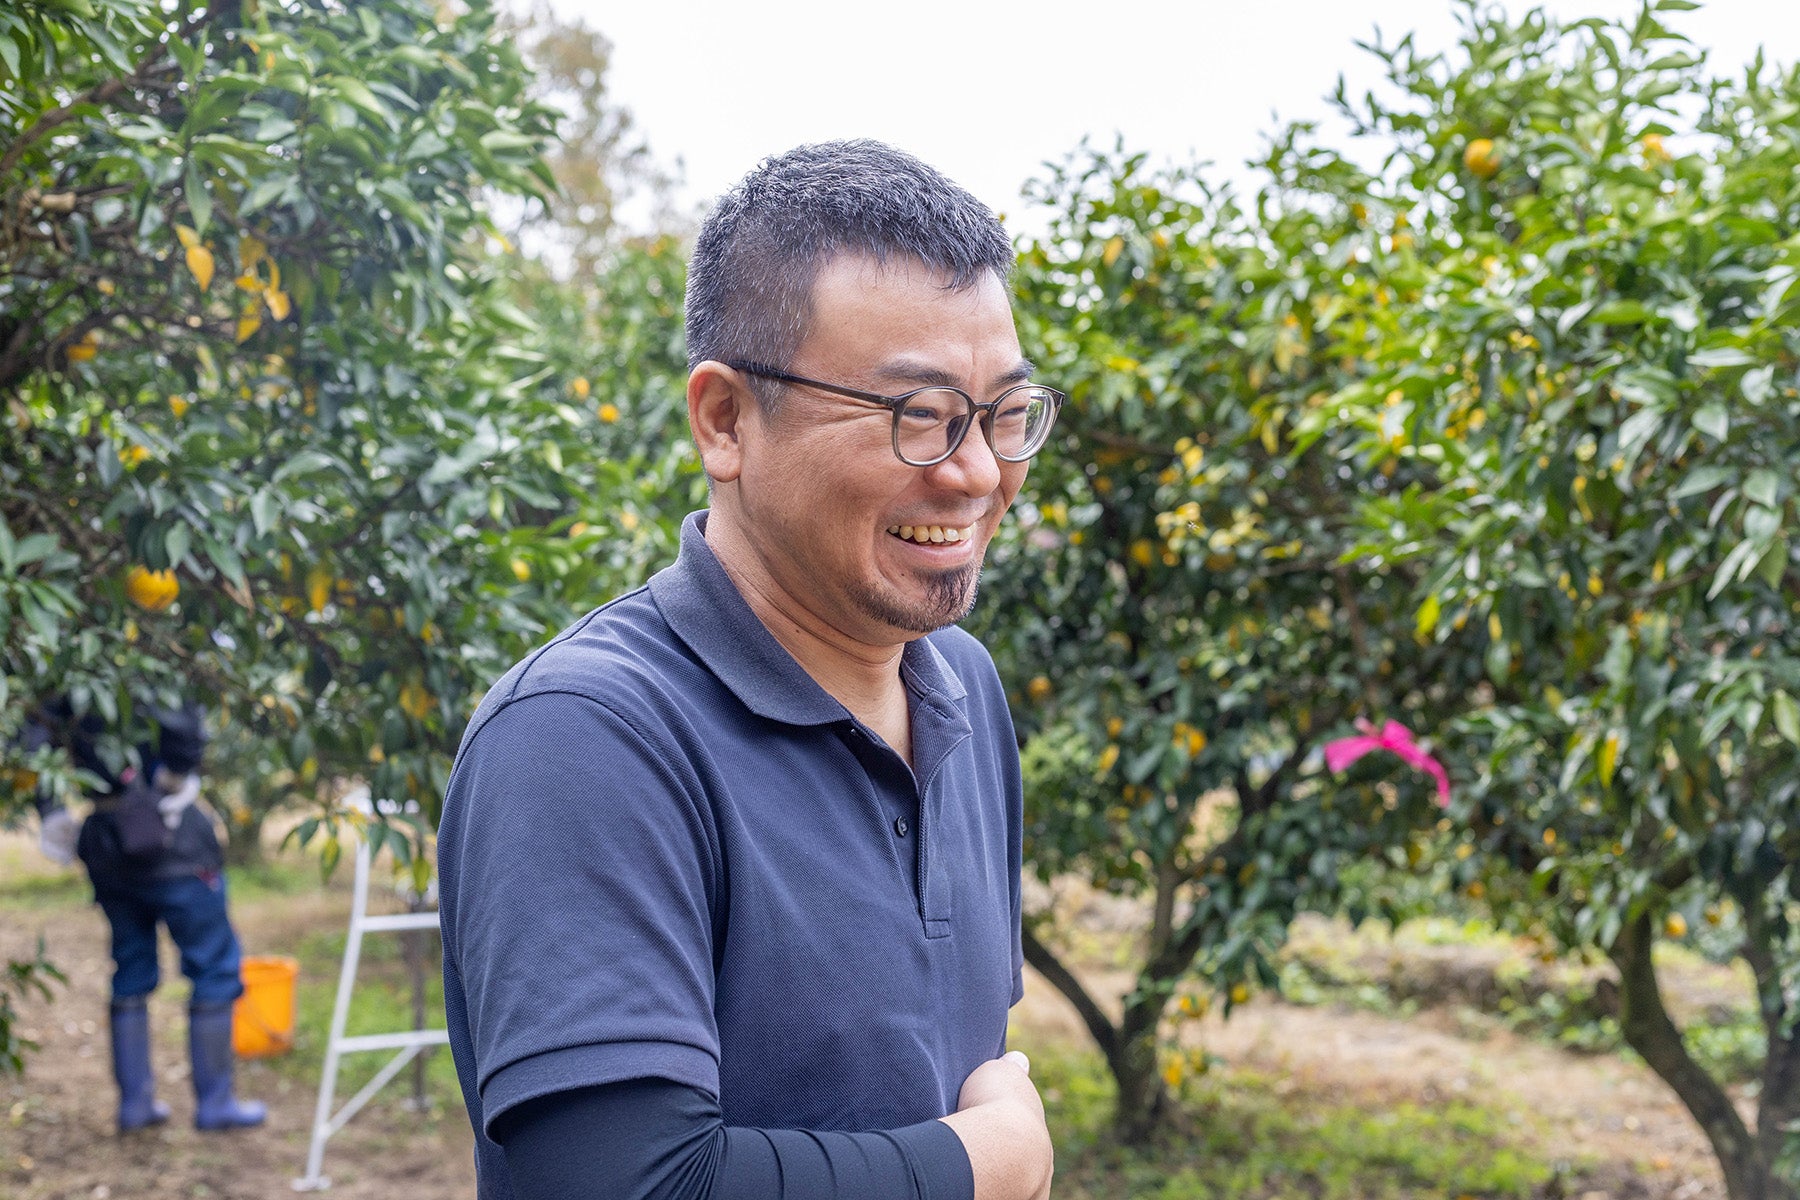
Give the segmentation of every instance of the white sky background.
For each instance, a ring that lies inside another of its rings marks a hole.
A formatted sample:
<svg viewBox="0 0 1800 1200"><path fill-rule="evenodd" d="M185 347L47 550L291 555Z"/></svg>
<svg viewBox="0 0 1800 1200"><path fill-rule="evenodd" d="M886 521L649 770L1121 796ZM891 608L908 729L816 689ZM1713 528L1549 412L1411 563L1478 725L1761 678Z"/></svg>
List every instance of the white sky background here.
<svg viewBox="0 0 1800 1200"><path fill-rule="evenodd" d="M1390 43L1411 30L1422 51L1449 50L1457 32L1452 0L1098 0L1077 5L1063 0L911 0L873 4L837 0L552 0L564 18L579 17L615 44L608 85L616 101L629 109L658 162L679 165L685 180L681 208L701 208L767 155L810 141L863 135L889 141L933 164L1004 215L1014 233L1035 232L1020 189L1049 160L1062 160L1086 135L1109 147L1116 133L1158 162L1212 162L1209 177L1249 183L1243 162L1260 151L1268 134L1289 120L1328 117L1326 97L1342 72L1356 96L1379 79L1379 61L1355 46L1379 28ZM1714 0L1698 11L1674 15L1665 22L1708 52L1712 72L1736 74L1760 44L1774 63L1800 60L1800 4L1792 0ZM1559 20L1636 15L1634 0L1548 0L1542 5ZM1531 6L1511 1L1507 11L1519 14Z"/></svg>

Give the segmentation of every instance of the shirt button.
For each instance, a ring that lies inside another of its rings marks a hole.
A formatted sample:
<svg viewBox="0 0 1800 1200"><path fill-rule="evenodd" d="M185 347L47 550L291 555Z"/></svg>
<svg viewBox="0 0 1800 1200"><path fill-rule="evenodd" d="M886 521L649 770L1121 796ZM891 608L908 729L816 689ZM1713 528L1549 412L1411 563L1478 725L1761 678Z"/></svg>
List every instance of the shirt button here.
<svg viewBox="0 0 1800 1200"><path fill-rule="evenodd" d="M897 817L894 821L893 826L895 833L899 836L903 838L907 836L910 827L908 821L903 817Z"/></svg>

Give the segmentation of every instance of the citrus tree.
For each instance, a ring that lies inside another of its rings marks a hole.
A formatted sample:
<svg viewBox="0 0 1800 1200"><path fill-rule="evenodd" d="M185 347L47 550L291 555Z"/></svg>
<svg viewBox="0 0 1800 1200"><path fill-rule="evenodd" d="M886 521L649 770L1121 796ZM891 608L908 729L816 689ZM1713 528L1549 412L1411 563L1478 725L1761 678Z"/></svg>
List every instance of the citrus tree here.
<svg viewBox="0 0 1800 1200"><path fill-rule="evenodd" d="M554 506L542 444L563 421L553 410L501 416L521 377L536 369L513 346L532 326L499 291L477 188L537 189L536 152L549 128L543 112L522 102L523 70L480 10L441 26L425 4L193 6L106 0L25 7L0 18L0 45L10 46L0 178L9 224L2 240L7 319L0 371L12 429L0 467L4 474L7 711L52 691L128 735L133 701L156 692L200 695L246 722L297 773L368 771L380 795L429 800L453 715L467 700L464 660L495 658L497 636L532 619L504 597L510 564L500 529ZM504 594L465 621L484 591Z"/></svg>
<svg viewBox="0 0 1800 1200"><path fill-rule="evenodd" d="M13 735L35 701L59 695L108 722L112 756L143 732L136 707L180 694L204 699L222 726L220 763L242 781L220 797L251 826L261 795L333 795L328 781L362 777L377 796L418 811L411 847L423 847L455 742L481 690L520 652L583 608L637 580L667 544L680 457L637 455L621 431L641 429L647 380L679 369L679 259L668 243L621 247L614 285L590 302L524 271L488 215L497 198L541 198L552 113L531 99L527 71L483 4L449 18L423 2L169 6L144 0L75 0L9 8L0 24L0 396L8 433L0 442L0 767L10 811L44 787L67 795L79 782L55 752L24 757ZM337 856L335 812L325 809L327 865ZM556 315L554 339L521 304ZM626 333L604 346L595 331L614 321ZM405 856L408 840L375 825Z"/></svg>
<svg viewBox="0 0 1800 1200"><path fill-rule="evenodd" d="M664 379L680 376L681 255L667 240L619 244L604 281L565 285L521 260L494 228L493 206L539 203L551 178L540 156L554 121L485 4L446 17L424 1L169 6L147 0L72 0L10 7L0 19L0 560L0 817L47 793L73 798L82 782L53 747L27 755L15 735L36 704L58 696L106 721L113 759L146 731L137 713L147 700L202 699L218 727L212 796L249 843L270 806L297 795L320 805L301 833L323 835L327 869L339 854L341 781L358 779L412 822L367 826L425 881L427 844L450 755L481 690L527 647L668 557L677 505L693 496L691 457L641 439L667 425Z"/></svg>
<svg viewBox="0 0 1800 1200"><path fill-rule="evenodd" d="M1403 853L1408 831L1438 818L1426 786L1329 788L1317 750L1324 739L1352 732L1356 718L1425 721L1423 679L1453 685L1456 660L1419 651L1414 639L1415 574L1348 554L1362 533L1361 498L1394 493L1405 477L1353 453L1360 431L1295 440L1300 424L1356 372L1367 331L1344 315L1388 252L1363 211L1288 203L1292 180L1276 176L1248 210L1188 172L1150 172L1138 155L1086 151L1052 174L1036 193L1053 215L1047 235L1023 246L1016 280L1021 336L1040 376L1071 394L1054 442L1038 459L1007 539L995 546L976 620L1011 684L1027 772L1027 861L1045 881L1072 875L1145 905L1134 982L1115 1017L1069 966L1049 914L1035 914L1025 930L1026 958L1076 1006L1118 1082L1117 1131L1131 1142L1147 1139L1165 1114L1170 1093L1207 1060L1174 1044L1172 1026L1221 996L1226 1009L1277 978L1271 960L1296 912L1336 906L1345 864L1364 856Z"/></svg>
<svg viewBox="0 0 1800 1200"><path fill-rule="evenodd" d="M1385 100L1344 106L1361 132L1392 155L1360 195L1337 187L1348 170L1332 153L1310 151L1316 204L1364 203L1410 218L1404 268L1391 276L1392 305L1369 309L1368 377L1337 391L1312 420L1319 431L1361 428L1363 460L1397 462L1411 484L1369 501L1364 547L1419 580L1415 627L1432 650L1480 667L1449 738L1461 785L1453 810L1460 882L1484 887L1506 917L1545 938L1604 952L1619 972L1622 1036L1679 1096L1712 1142L1732 1197L1792 1197L1800 1185L1800 588L1792 534L1800 444L1800 72L1756 62L1741 78L1712 80L1670 19L1693 4L1661 0L1628 21L1558 25L1537 13L1515 22L1469 9L1459 50L1445 57L1380 47L1392 85ZM1749 1118L1698 1060L1665 1002L1653 953L1657 939L1712 927L1754 976L1767 1047Z"/></svg>

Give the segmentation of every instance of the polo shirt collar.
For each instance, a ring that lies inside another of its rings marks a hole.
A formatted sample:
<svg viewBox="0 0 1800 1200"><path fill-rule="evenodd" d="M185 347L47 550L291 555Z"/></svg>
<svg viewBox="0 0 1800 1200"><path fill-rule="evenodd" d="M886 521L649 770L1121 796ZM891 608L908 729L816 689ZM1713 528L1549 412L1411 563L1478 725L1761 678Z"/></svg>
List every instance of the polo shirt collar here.
<svg viewBox="0 0 1800 1200"><path fill-rule="evenodd" d="M741 595L705 539L706 509L690 514L682 524L677 561L652 577L648 588L669 627L746 707L762 717L795 725L816 725L849 720L848 710L817 683L768 630ZM951 705L964 699L967 690L928 638L920 637L903 647L901 670L907 685L924 699Z"/></svg>

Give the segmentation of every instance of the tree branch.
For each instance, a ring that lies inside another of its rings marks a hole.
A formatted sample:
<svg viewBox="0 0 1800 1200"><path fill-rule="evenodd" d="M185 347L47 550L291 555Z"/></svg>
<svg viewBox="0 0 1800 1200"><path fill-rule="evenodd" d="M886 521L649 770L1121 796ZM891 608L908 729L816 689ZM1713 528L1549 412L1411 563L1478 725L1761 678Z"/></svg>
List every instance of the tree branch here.
<svg viewBox="0 0 1800 1200"><path fill-rule="evenodd" d="M1119 1032L1079 981L1046 945L1037 938L1028 924L1021 932L1025 960L1059 991L1075 1008L1116 1075L1122 1064Z"/></svg>

